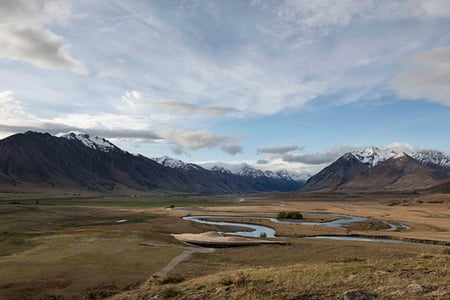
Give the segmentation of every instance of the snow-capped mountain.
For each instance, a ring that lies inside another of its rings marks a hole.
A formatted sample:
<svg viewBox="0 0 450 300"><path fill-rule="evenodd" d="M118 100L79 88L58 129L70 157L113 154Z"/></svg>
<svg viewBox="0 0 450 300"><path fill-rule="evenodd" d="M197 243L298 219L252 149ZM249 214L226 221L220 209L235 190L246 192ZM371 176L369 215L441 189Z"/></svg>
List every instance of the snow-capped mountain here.
<svg viewBox="0 0 450 300"><path fill-rule="evenodd" d="M257 169L254 168L249 165L245 164L243 164L241 169L236 171L235 174L241 175L242 176L246 176L254 178L263 177L268 176L266 177L273 177L272 174L272 172L268 171L267 172L267 176L266 174L264 171Z"/></svg>
<svg viewBox="0 0 450 300"><path fill-rule="evenodd" d="M373 190L409 190L430 188L431 186L439 184L448 179L450 172L450 157L442 152L434 150L423 150L411 147L410 149L398 149L406 152L391 149L372 147L356 151L348 152L343 155L308 180L303 188L304 191L345 189L366 191Z"/></svg>
<svg viewBox="0 0 450 300"><path fill-rule="evenodd" d="M398 154L396 151L387 149L381 149L377 147L373 146L369 147L359 151L355 151L351 152L359 161L365 164L366 164L370 167L374 167L375 166L380 162L384 161Z"/></svg>
<svg viewBox="0 0 450 300"><path fill-rule="evenodd" d="M217 166L212 166L214 167L210 168L211 171L227 174L231 174L233 173L229 170L223 167Z"/></svg>
<svg viewBox="0 0 450 300"><path fill-rule="evenodd" d="M239 175L254 178L265 178L282 179L290 181L304 182L312 175L308 174L301 174L296 172L284 170L274 171L257 169L246 163L236 164L228 164L224 163L220 164L214 164L208 163L201 166L212 171Z"/></svg>
<svg viewBox="0 0 450 300"><path fill-rule="evenodd" d="M140 191L162 193L217 194L273 192L288 192L297 191L303 183L289 180L268 178L253 178L249 177L210 171L193 164L187 164L167 157L160 159L160 163L141 155L134 155L121 150L106 140L89 136L85 134L72 133L58 137L45 133L33 132L29 131L22 134L16 134L0 140L0 190L14 190L21 189L28 192L35 188L40 190L57 188L62 189L99 191L106 192L119 192Z"/></svg>
<svg viewBox="0 0 450 300"><path fill-rule="evenodd" d="M120 149L110 142L104 138L101 138L97 136L90 136L89 134L74 132L68 132L70 133L63 134L59 136L65 138L69 140L77 140L81 142L87 147L92 149L101 151L105 152L109 152L113 150L120 150Z"/></svg>
<svg viewBox="0 0 450 300"><path fill-rule="evenodd" d="M434 166L441 167L446 169L450 169L450 157L442 152L441 151L433 150L420 150L410 154L411 158L412 157L424 165L434 167Z"/></svg>
<svg viewBox="0 0 450 300"><path fill-rule="evenodd" d="M164 166L172 168L187 169L197 169L202 168L199 166L191 163L187 163L181 160L175 159L168 156L164 156L156 158L151 158L155 161Z"/></svg>
<svg viewBox="0 0 450 300"><path fill-rule="evenodd" d="M385 149L372 146L358 151L353 151L349 153L359 160L361 162L367 165L371 168L388 159L402 153L406 154L419 162L424 165L432 167L439 167L447 169L450 169L450 157L442 152L441 151L433 150L419 149L403 152L390 149Z"/></svg>

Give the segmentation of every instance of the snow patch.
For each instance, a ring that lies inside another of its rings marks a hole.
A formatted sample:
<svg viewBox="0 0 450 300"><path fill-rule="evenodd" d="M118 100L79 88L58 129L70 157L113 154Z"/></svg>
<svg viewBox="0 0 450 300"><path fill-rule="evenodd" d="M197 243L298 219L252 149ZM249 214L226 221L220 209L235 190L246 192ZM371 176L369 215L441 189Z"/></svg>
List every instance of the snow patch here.
<svg viewBox="0 0 450 300"><path fill-rule="evenodd" d="M372 146L364 149L347 153L342 157L348 158L352 155L357 158L361 162L366 164L370 167L374 167L381 162L393 157L394 158L399 158L407 155L411 157L419 162L424 165L431 166L435 166L445 168L450 168L450 156L440 151L435 150L419 149L415 147L411 146L407 147L403 147L403 151L399 151L398 146L396 149L388 148L380 148Z"/></svg>
<svg viewBox="0 0 450 300"><path fill-rule="evenodd" d="M161 165L172 168L187 169L200 169L201 167L197 165L190 163L185 163L184 161L172 158L168 156L161 156L163 157L153 158L151 159L153 160Z"/></svg>
<svg viewBox="0 0 450 300"><path fill-rule="evenodd" d="M208 163L202 164L202 167L212 171L220 172L255 178L268 178L281 179L295 181L306 181L312 175L308 174L285 170L271 171L273 170L265 170L257 169L250 165L246 163L235 164L227 163L222 163L216 162L214 163Z"/></svg>
<svg viewBox="0 0 450 300"><path fill-rule="evenodd" d="M68 132L70 133L63 134L58 137L60 137L65 138L69 140L77 140L84 144L87 147L92 149L101 151L105 152L109 152L113 150L118 150L120 149L104 138L103 138L96 136L91 136L88 134L77 132Z"/></svg>
<svg viewBox="0 0 450 300"><path fill-rule="evenodd" d="M359 151L355 151L351 152L357 159L363 163L368 165L369 167L373 167L380 163L381 162L386 160L398 154L398 152L393 150L387 149L383 149L373 146L371 146Z"/></svg>

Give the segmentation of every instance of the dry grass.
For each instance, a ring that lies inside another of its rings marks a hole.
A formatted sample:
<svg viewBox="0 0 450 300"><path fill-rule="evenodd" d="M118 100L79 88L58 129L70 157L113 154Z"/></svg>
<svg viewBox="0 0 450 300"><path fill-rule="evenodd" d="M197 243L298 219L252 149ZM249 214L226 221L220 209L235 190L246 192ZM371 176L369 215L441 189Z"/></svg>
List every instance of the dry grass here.
<svg viewBox="0 0 450 300"><path fill-rule="evenodd" d="M0 299L19 299L26 296L37 298L44 295L62 295L69 296L79 294L89 288L93 288L102 285L114 285L119 290L143 280L162 268L175 256L181 253L182 249L178 246L161 243L152 247L140 245L146 239L138 235L106 233L83 233L79 234L57 234L31 238L35 246L15 254L0 257Z"/></svg>
<svg viewBox="0 0 450 300"><path fill-rule="evenodd" d="M284 267L248 268L218 273L163 287L152 282L138 290L117 296L112 299L149 299L153 298L194 299L340 299L346 290L355 289L370 291L377 295L379 299L447 299L450 295L450 261L447 256L437 255L424 258L420 257L398 260L387 259L372 261L360 261L325 263L311 265L297 264ZM166 293L168 289L177 292L167 297ZM421 290L408 288L411 284L417 285Z"/></svg>
<svg viewBox="0 0 450 300"><path fill-rule="evenodd" d="M339 241L316 239L293 239L287 240L291 245L283 245L269 246L263 245L256 247L217 249L213 253L205 254L196 254L188 261L184 262L172 271L175 273L183 274L185 278L190 279L227 270L233 270L245 267L257 267L255 266L267 267L288 266L296 264L322 264L330 262L363 261L381 260L385 259L398 260L413 258L425 254L430 255L440 255L444 251L439 247L421 246L404 244L359 242L353 241Z"/></svg>
<svg viewBox="0 0 450 300"><path fill-rule="evenodd" d="M378 220L407 223L413 229L409 231L388 232L371 228L352 228L349 233L450 241L450 197L446 195L408 196L388 195L356 196L340 195L270 195L246 196L246 203L235 203L237 196L209 197L144 197L138 198L93 196L89 198L66 196L52 199L41 195L3 195L0 200L0 299L38 299L47 295L58 295L80 299L93 299L107 297L140 284L185 250L184 246L171 237L171 233L199 233L215 229L216 227L185 221L179 218L187 212L163 210L168 205L201 207L208 215L222 211L226 215L253 215L265 212L275 213L282 210L298 210L302 212L329 212L363 216ZM251 220L277 229L277 235L287 235L290 246L265 246L223 249L208 253L198 253L179 265L158 284L156 280L142 289L129 292L131 298L141 294L190 299L224 298L237 299L325 299L341 297L343 289L367 287L382 296L396 299L411 282L423 285L425 298L435 293L437 299L445 299L449 286L449 256L441 248L399 244L387 244L299 239L294 236L321 234L348 234L345 230L322 227L276 224L262 220ZM175 283L173 274L181 274L186 281ZM17 198L21 205L6 204ZM115 223L121 219L128 219L126 223ZM35 206L36 198L40 204Z"/></svg>
<svg viewBox="0 0 450 300"><path fill-rule="evenodd" d="M155 213L136 210L119 210L115 208L48 206L29 206L1 205L0 210L2 220L0 227L0 299L38 299L46 295L75 296L88 298L105 290L117 292L144 280L163 268L174 257L180 254L185 249L170 237L171 232L199 231L195 227L191 227L189 223L176 218L165 217ZM128 219L126 223L115 223L121 219Z"/></svg>

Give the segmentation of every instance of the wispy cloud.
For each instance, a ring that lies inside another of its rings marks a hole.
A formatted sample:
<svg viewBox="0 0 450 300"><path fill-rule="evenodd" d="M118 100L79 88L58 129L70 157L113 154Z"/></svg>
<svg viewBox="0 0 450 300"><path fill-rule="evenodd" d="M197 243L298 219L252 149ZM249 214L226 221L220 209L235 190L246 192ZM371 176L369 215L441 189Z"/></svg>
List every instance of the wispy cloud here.
<svg viewBox="0 0 450 300"><path fill-rule="evenodd" d="M154 130L158 135L171 142L178 146L178 153L182 149L179 147L187 148L194 150L205 148L211 148L220 147L225 152L233 155L243 150L240 146L233 144L241 137L233 136L219 136L208 130L194 130L196 131L181 129L174 129L167 127L160 127Z"/></svg>
<svg viewBox="0 0 450 300"><path fill-rule="evenodd" d="M243 147L239 145L233 144L229 144L231 145L225 145L221 146L222 151L231 155L235 155L242 152L243 151Z"/></svg>
<svg viewBox="0 0 450 300"><path fill-rule="evenodd" d="M296 145L292 146L284 146L276 147L258 148L257 150L257 154L283 154L294 151L303 150L304 148L305 147L294 146Z"/></svg>
<svg viewBox="0 0 450 300"><path fill-rule="evenodd" d="M125 74L123 71L116 67L114 67L110 68L104 69L98 72L98 77L103 78L123 79L125 78Z"/></svg>
<svg viewBox="0 0 450 300"><path fill-rule="evenodd" d="M230 114L234 114L242 112L238 109L230 107L214 106L202 106L194 104L180 102L174 101L156 101L152 103L158 107L168 112L178 114L197 114L209 116L218 116Z"/></svg>
<svg viewBox="0 0 450 300"><path fill-rule="evenodd" d="M332 162L342 155L348 152L361 149L361 147L339 146L333 148L329 150L319 152L303 154L298 155L292 154L285 154L282 158L284 162L293 163L302 163L312 165L318 165L330 163Z"/></svg>
<svg viewBox="0 0 450 300"><path fill-rule="evenodd" d="M163 139L150 130L132 130L126 129L122 130L118 129L103 129L89 128L89 129L66 125L67 124L49 123L40 123L36 126L30 125L12 125L0 124L0 132L24 132L28 131L45 132L54 135L65 133L73 131L78 132L82 132L101 137L112 139L136 139L142 142L156 142Z"/></svg>
<svg viewBox="0 0 450 300"><path fill-rule="evenodd" d="M407 60L408 65L406 66L407 70L395 76L390 82L391 88L395 90L400 97L413 100L424 99L440 103L446 105L450 105L450 46L437 48L417 54Z"/></svg>

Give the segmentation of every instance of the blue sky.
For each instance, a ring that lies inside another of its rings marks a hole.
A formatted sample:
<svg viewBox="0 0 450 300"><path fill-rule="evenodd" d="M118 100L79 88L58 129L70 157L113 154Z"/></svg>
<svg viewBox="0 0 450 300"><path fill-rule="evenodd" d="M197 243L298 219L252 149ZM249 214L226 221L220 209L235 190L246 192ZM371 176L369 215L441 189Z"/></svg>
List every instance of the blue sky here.
<svg viewBox="0 0 450 300"><path fill-rule="evenodd" d="M54 134L75 130L105 137L126 150L152 157L166 155L194 162L210 161L245 162L267 169L285 168L299 171L314 172L348 150L371 145L405 148L416 147L450 151L450 2L445 0L399 0L383 1L346 0L340 1L318 0L189 1L39 0L5 0L0 2L0 137L31 129Z"/></svg>

